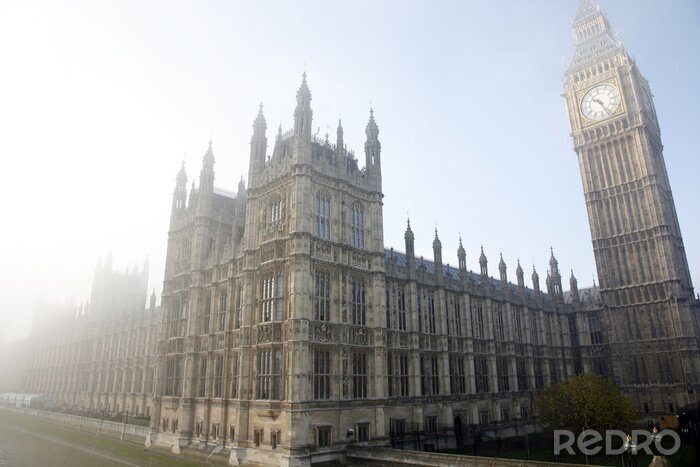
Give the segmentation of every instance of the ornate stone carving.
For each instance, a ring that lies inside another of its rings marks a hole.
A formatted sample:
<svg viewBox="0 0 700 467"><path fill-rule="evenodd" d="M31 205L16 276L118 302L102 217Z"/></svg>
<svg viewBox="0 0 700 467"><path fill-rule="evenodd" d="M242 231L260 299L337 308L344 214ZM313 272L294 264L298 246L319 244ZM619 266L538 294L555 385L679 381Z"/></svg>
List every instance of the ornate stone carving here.
<svg viewBox="0 0 700 467"><path fill-rule="evenodd" d="M368 345L368 333L365 329L361 328L355 328L352 332L352 344L359 345Z"/></svg>

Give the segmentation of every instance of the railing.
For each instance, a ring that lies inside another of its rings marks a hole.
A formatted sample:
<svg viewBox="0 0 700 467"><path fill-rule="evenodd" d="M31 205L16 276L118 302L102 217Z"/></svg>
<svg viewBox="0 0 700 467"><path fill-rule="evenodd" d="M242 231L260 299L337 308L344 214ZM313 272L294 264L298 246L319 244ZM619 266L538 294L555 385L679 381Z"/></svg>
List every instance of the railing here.
<svg viewBox="0 0 700 467"><path fill-rule="evenodd" d="M2 407L2 409L36 416L38 418L60 425L74 428L80 431L86 431L100 435L118 434L122 440L126 434L135 437L145 439L149 431L148 427L141 426L99 419L85 417L55 412L50 412L33 409L26 409Z"/></svg>

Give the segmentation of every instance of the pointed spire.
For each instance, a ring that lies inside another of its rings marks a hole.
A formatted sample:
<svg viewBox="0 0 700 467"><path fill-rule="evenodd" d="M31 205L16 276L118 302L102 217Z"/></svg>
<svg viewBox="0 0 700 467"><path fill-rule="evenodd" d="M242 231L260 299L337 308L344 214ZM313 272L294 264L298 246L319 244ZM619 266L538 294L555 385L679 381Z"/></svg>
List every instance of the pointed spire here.
<svg viewBox="0 0 700 467"><path fill-rule="evenodd" d="M215 161L212 148L212 140L210 139L208 144L208 148L203 157L203 163L200 175L200 191L204 194L213 191L214 181L214 165Z"/></svg>
<svg viewBox="0 0 700 467"><path fill-rule="evenodd" d="M410 219L407 219L407 225L406 230L404 235L405 243L405 248L408 262L412 262L415 260L414 243L414 235L411 229L410 223ZM409 267L409 275L413 273L413 267Z"/></svg>
<svg viewBox="0 0 700 467"><path fill-rule="evenodd" d="M579 22L588 18L596 14L600 10L599 6L595 5L591 0L580 0L579 3L574 20L574 22Z"/></svg>
<svg viewBox="0 0 700 467"><path fill-rule="evenodd" d="M433 243L434 259L436 265L441 265L442 263L442 257L441 253L442 251L442 247L441 242L439 238L437 228L435 230L435 235Z"/></svg>
<svg viewBox="0 0 700 467"><path fill-rule="evenodd" d="M262 101L259 105L259 111L254 121L254 129L258 129L262 128L263 133L266 129L266 121L264 115L263 108L263 104ZM281 123L280 125L280 133L281 131Z"/></svg>
<svg viewBox="0 0 700 467"><path fill-rule="evenodd" d="M519 259L517 261L516 274L518 286L522 288L524 287L524 272L521 266Z"/></svg>
<svg viewBox="0 0 700 467"><path fill-rule="evenodd" d="M259 106L259 110L253 123L253 133L251 137L250 148L249 168L248 172L249 176L249 185L254 185L257 179L258 174L264 169L266 160L267 148L267 141L266 134L267 124L264 115L262 101ZM281 124L280 131L281 133Z"/></svg>
<svg viewBox="0 0 700 467"><path fill-rule="evenodd" d="M337 128L336 149L337 154L339 155L343 152L344 144L344 133L341 120L339 119L338 127Z"/></svg>
<svg viewBox="0 0 700 467"><path fill-rule="evenodd" d="M577 279L574 275L573 269L571 269L570 284L570 292L572 299L573 303L579 303L580 299L578 291Z"/></svg>
<svg viewBox="0 0 700 467"><path fill-rule="evenodd" d="M311 93L307 81L307 75L305 70L302 75L302 82L297 92L297 107L303 107L310 106L311 97Z"/></svg>
<svg viewBox="0 0 700 467"><path fill-rule="evenodd" d="M157 297L156 298L155 288L154 288L150 297L150 301L149 306L150 310L154 310L155 308Z"/></svg>
<svg viewBox="0 0 700 467"><path fill-rule="evenodd" d="M479 259L480 269L481 275L484 276L488 276L488 261L484 252L483 245L481 245L481 251Z"/></svg>
<svg viewBox="0 0 700 467"><path fill-rule="evenodd" d="M539 276L537 272L536 271L535 265L533 263L533 269L532 276L531 276L533 284L533 288L536 292L540 292Z"/></svg>
<svg viewBox="0 0 700 467"><path fill-rule="evenodd" d="M378 126L374 118L374 112L372 108L370 108L370 115L368 123L366 127L366 139L365 143L366 167L368 170L371 166L375 166L379 167L381 164L381 144L378 137L379 131Z"/></svg>
<svg viewBox="0 0 700 467"><path fill-rule="evenodd" d="M505 263L503 259L502 252L500 254L499 268L500 278L501 282L506 283L507 283L507 268Z"/></svg>
<svg viewBox="0 0 700 467"><path fill-rule="evenodd" d="M461 273L465 273L466 271L466 252L463 246L462 239L460 235L459 240L459 246L457 251L458 261L458 266Z"/></svg>
<svg viewBox="0 0 700 467"><path fill-rule="evenodd" d="M185 187L187 180L187 176L185 168L185 162L183 157L183 159L182 164L176 178L176 185Z"/></svg>
<svg viewBox="0 0 700 467"><path fill-rule="evenodd" d="M581 0L578 7L572 26L575 50L568 72L572 73L577 70L597 62L601 57L608 56L617 51L621 51L622 47L618 40L613 37L609 23L600 8L590 0Z"/></svg>
<svg viewBox="0 0 700 467"><path fill-rule="evenodd" d="M297 149L297 158L301 161L303 160L310 161L311 155L311 149L310 144L312 139L311 132L313 116L313 112L311 108L311 95L306 78L306 71L302 76L302 82L297 94L297 105L294 112L294 133L295 145ZM305 147L303 151L298 150Z"/></svg>

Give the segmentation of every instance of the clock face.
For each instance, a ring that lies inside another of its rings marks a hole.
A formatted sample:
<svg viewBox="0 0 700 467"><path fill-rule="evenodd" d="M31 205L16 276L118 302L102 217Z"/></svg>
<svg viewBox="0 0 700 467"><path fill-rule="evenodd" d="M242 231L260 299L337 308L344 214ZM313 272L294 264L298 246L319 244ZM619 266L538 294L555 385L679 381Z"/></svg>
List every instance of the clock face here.
<svg viewBox="0 0 700 467"><path fill-rule="evenodd" d="M590 89L583 97L580 108L583 116L593 121L599 121L611 117L619 107L621 102L621 97L618 89L614 86L610 84L600 84Z"/></svg>

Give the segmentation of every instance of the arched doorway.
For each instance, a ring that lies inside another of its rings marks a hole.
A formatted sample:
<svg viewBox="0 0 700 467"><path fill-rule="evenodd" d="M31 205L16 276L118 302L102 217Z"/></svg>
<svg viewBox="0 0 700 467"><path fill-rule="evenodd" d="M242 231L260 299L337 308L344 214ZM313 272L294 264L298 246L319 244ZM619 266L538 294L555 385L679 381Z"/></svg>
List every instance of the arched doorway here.
<svg viewBox="0 0 700 467"><path fill-rule="evenodd" d="M454 418L454 431L456 442L457 448L461 450L463 447L464 441L464 437L461 419L459 415Z"/></svg>

